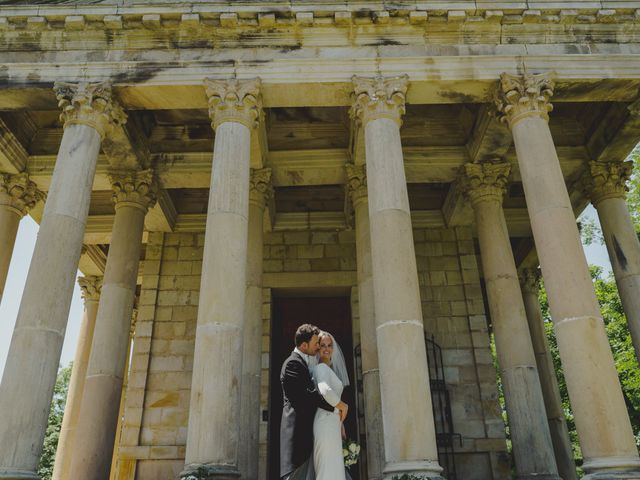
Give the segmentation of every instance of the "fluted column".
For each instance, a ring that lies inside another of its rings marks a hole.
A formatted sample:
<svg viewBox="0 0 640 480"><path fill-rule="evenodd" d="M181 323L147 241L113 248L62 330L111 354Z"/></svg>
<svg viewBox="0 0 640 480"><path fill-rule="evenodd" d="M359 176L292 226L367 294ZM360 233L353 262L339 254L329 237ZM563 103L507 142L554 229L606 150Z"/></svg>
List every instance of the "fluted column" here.
<svg viewBox="0 0 640 480"><path fill-rule="evenodd" d="M355 98L351 112L364 129L368 187L368 197L375 314L379 363L385 451L384 478L406 474L421 478L440 478L435 431L431 400L421 304L400 133L401 117L405 110L405 97L408 84L408 76L391 78L353 78Z"/></svg>
<svg viewBox="0 0 640 480"><path fill-rule="evenodd" d="M229 479L238 477L238 444L240 428L239 411L242 368L247 255L251 130L256 127L261 107L259 79L243 81L219 81L207 80L205 84L215 137L211 183L208 206L195 346L185 464L181 477L187 477L198 471L207 478Z"/></svg>
<svg viewBox="0 0 640 480"><path fill-rule="evenodd" d="M377 480L381 478L384 465L384 444L380 384L380 378L376 340L376 326L374 300L374 292L372 268L369 211L367 190L366 169L364 165L347 164L347 173L349 181L349 190L355 213L355 220L359 310L362 363L364 406L367 447L367 461L368 479Z"/></svg>
<svg viewBox="0 0 640 480"><path fill-rule="evenodd" d="M626 193L628 189L626 184L631 175L633 167L632 161L626 162L590 162L590 173L585 178L586 189L592 203L597 210L604 238L624 311L629 328L637 359L640 363L640 245L625 200Z"/></svg>
<svg viewBox="0 0 640 480"><path fill-rule="evenodd" d="M518 159L532 230L550 304L558 345L584 459L583 467L588 474L586 478L636 478L640 473L640 460L608 341L583 250L573 211L548 124L548 113L552 108L549 101L554 85L550 74L516 76L502 74L496 105L511 128Z"/></svg>
<svg viewBox="0 0 640 480"><path fill-rule="evenodd" d="M10 174L0 173L0 302L1 302L20 221L28 212L43 196L38 190L34 182L30 181L26 173L12 175Z"/></svg>
<svg viewBox="0 0 640 480"><path fill-rule="evenodd" d="M520 282L525 309L543 395L544 399L546 414L554 450L555 457L559 475L564 480L577 480L577 473L559 388L544 326L544 322L538 296L539 290L539 273L537 269L524 269L519 272Z"/></svg>
<svg viewBox="0 0 640 480"><path fill-rule="evenodd" d="M76 449L74 442L82 398L94 331L103 277L99 276L86 276L78 278L78 283L81 289L84 302L84 313L78 337L66 401L65 409L57 446L53 474L53 480L65 480L69 478L72 457Z"/></svg>
<svg viewBox="0 0 640 480"><path fill-rule="evenodd" d="M465 164L462 182L465 193L473 207L492 322L512 441L517 479L559 479L544 407L544 403L522 297L502 205L510 171L510 165L506 163Z"/></svg>
<svg viewBox="0 0 640 480"><path fill-rule="evenodd" d="M238 462L241 478L248 480L258 479L259 457L260 398L262 359L262 300L263 248L263 222L265 206L272 193L271 180L271 169L265 168L251 171L249 192L248 239L246 277L245 320L243 331L243 349L240 416L241 423Z"/></svg>
<svg viewBox="0 0 640 480"><path fill-rule="evenodd" d="M124 113L112 102L110 87L106 84L56 84L55 91L63 111L61 119L64 124L64 131L20 307L0 388L0 479L37 479L36 470L42 447L55 382L83 239L93 181L101 140L113 122L124 122Z"/></svg>
<svg viewBox="0 0 640 480"><path fill-rule="evenodd" d="M129 335L135 297L145 215L156 199L151 170L111 172L110 178L115 206L115 216L94 334L81 404L70 478L88 480L108 480L115 438L123 380L128 353Z"/></svg>

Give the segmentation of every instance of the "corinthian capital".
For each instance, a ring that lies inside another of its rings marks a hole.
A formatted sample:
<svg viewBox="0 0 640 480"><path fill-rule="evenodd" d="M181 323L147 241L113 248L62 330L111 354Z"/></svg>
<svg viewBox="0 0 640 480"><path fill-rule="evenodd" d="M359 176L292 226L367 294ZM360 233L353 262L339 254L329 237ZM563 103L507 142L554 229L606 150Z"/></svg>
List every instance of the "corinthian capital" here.
<svg viewBox="0 0 640 480"><path fill-rule="evenodd" d="M112 198L115 204L116 209L122 206L133 206L139 208L145 212L154 205L157 198L157 186L154 181L152 170L131 171L123 171L111 172L109 176L112 186L113 194Z"/></svg>
<svg viewBox="0 0 640 480"><path fill-rule="evenodd" d="M251 129L257 128L262 108L262 99L260 93L261 81L258 77L254 79L241 81L236 79L226 80L217 80L205 79L205 87L208 100L210 118L214 129L224 122L234 122L241 123Z"/></svg>
<svg viewBox="0 0 640 480"><path fill-rule="evenodd" d="M363 200L366 201L368 193L367 186L367 182L366 169L365 165L356 165L348 163L346 166L348 181L348 190L354 205Z"/></svg>
<svg viewBox="0 0 640 480"><path fill-rule="evenodd" d="M44 198L44 194L38 190L36 184L30 180L27 173L13 174L6 174L0 173L0 205L13 211L21 217L25 216L30 209L34 207L36 203Z"/></svg>
<svg viewBox="0 0 640 480"><path fill-rule="evenodd" d="M273 193L273 188L271 182L271 178L272 172L270 168L264 168L260 169L251 169L250 182L250 201L260 206L264 206Z"/></svg>
<svg viewBox="0 0 640 480"><path fill-rule="evenodd" d="M511 75L506 73L501 74L500 82L495 101L501 121L506 121L511 127L521 119L530 116L538 116L548 121L548 114L554 108L549 99L553 94L555 73L551 72L540 74Z"/></svg>
<svg viewBox="0 0 640 480"><path fill-rule="evenodd" d="M64 125L78 124L87 125L97 130L102 139L111 127L125 123L127 117L121 107L113 100L110 82L90 83L85 82L76 84L61 82L55 82L54 89L58 103L62 111L60 118Z"/></svg>
<svg viewBox="0 0 640 480"><path fill-rule="evenodd" d="M386 78L381 76L370 78L353 76L352 80L354 87L354 98L352 107L350 112L351 116L364 125L370 121L381 118L388 118L395 121L400 125L402 116L405 112L405 103L409 80L407 74L397 77Z"/></svg>
<svg viewBox="0 0 640 480"><path fill-rule="evenodd" d="M495 200L501 202L505 192L511 167L508 163L469 163L464 165L464 175L461 180L461 187L467 196L473 204L482 201Z"/></svg>
<svg viewBox="0 0 640 480"><path fill-rule="evenodd" d="M102 276L84 276L82 277L78 277L77 281L81 291L85 303L93 301L94 302L98 302L100 298L101 290L102 286L103 278Z"/></svg>
<svg viewBox="0 0 640 480"><path fill-rule="evenodd" d="M540 273L539 269L535 268L522 268L518 273L522 291L526 293L533 293L538 294L540 286Z"/></svg>
<svg viewBox="0 0 640 480"><path fill-rule="evenodd" d="M624 198L628 189L627 183L632 173L633 166L633 162L629 161L621 162L604 162L592 161L589 165L589 170L583 178L583 183L585 192L595 206L602 200L610 198Z"/></svg>

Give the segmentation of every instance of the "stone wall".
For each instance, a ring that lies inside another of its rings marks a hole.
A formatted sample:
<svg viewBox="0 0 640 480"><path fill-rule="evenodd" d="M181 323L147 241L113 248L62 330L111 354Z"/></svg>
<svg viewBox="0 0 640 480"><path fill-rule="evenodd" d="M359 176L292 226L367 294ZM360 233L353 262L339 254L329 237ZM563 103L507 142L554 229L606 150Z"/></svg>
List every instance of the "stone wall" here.
<svg viewBox="0 0 640 480"><path fill-rule="evenodd" d="M445 378L451 401L454 432L461 435L462 445L454 441L458 478L462 480L510 479L509 459L506 453L505 428L498 400L496 381L496 371L493 364L482 292L471 227L459 227L454 229L432 229L414 230L414 238L419 275L425 329L442 349Z"/></svg>
<svg viewBox="0 0 640 480"><path fill-rule="evenodd" d="M117 479L173 479L182 468L186 438L194 341L204 234L198 233L162 234L154 233L149 236L129 383L125 399L125 411L119 455ZM421 229L414 232L426 330L442 348L447 385L451 396L454 430L462 436L462 446L456 445L456 461L459 480L500 479L509 477L503 424L497 399L497 391L478 271L470 227L453 229ZM271 309L271 291L279 285L312 275L325 282L350 280L355 346L359 343L358 335L355 241L353 231L307 231L265 233L263 318L261 410L268 410ZM266 477L268 424L262 419L260 434L261 479Z"/></svg>

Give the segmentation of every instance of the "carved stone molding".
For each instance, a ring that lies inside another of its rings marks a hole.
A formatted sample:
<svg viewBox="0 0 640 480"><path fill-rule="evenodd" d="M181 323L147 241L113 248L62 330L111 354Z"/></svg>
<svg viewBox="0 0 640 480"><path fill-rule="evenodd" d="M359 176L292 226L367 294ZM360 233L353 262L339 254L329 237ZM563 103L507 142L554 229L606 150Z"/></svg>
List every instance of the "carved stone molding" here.
<svg viewBox="0 0 640 480"><path fill-rule="evenodd" d="M586 195L590 198L592 203L596 205L601 201L610 198L624 198L628 190L627 183L632 173L633 166L633 162L629 161L621 162L604 162L592 161L589 165L589 171L584 174L583 181L583 188Z"/></svg>
<svg viewBox="0 0 640 480"><path fill-rule="evenodd" d="M366 166L364 165L356 165L349 163L345 165L347 173L348 181L348 192L354 205L361 201L367 201L368 191L367 185Z"/></svg>
<svg viewBox="0 0 640 480"><path fill-rule="evenodd" d="M506 189L511 168L510 164L506 163L469 163L463 166L463 174L460 185L462 190L469 199L472 204L482 201L488 201L493 200L501 203Z"/></svg>
<svg viewBox="0 0 640 480"><path fill-rule="evenodd" d="M401 125L401 118L406 110L405 106L406 94L409 83L408 74L396 77L385 77L379 76L372 78L353 76L352 81L354 86L353 103L350 113L352 117L365 126L369 121L381 118L388 118Z"/></svg>
<svg viewBox="0 0 640 480"><path fill-rule="evenodd" d="M540 280L541 276L539 268L525 268L519 270L518 274L522 291L525 293L533 293L537 295L539 291L540 287Z"/></svg>
<svg viewBox="0 0 640 480"><path fill-rule="evenodd" d="M44 194L38 190L36 184L30 180L27 173L13 174L0 173L0 206L8 209L14 212L21 217L25 216L29 210L35 206L37 202L44 199Z"/></svg>
<svg viewBox="0 0 640 480"><path fill-rule="evenodd" d="M212 121L212 126L215 130L222 122L234 122L241 123L251 129L258 127L260 117L262 113L262 100L260 92L261 82L259 78L247 80L217 80L205 79L206 94L208 98L209 114Z"/></svg>
<svg viewBox="0 0 640 480"><path fill-rule="evenodd" d="M253 203L263 207L273 194L273 189L271 181L271 176L272 172L270 168L264 168L260 169L251 169L250 182L250 201Z"/></svg>
<svg viewBox="0 0 640 480"><path fill-rule="evenodd" d="M232 13L224 3L201 4L195 14L188 4L175 3L169 11L157 2L152 2L146 8L147 18L142 20L122 13L115 7L107 8L101 4L84 4L81 11L74 8L73 3L52 11L44 10L37 4L20 4L22 8L2 13L10 20L1 27L8 30L18 29L36 34L46 30L82 36L87 28L93 30L123 32L168 26L175 26L177 32L205 29L212 24L221 31L235 29L239 27L250 28L287 28L293 25L308 28L322 28L324 34L328 27L348 28L352 26L387 27L392 21L394 25L411 25L415 28L429 29L436 21L447 34L451 31L458 32L461 26L480 24L484 30L492 28L499 29L503 24L518 25L535 23L545 25L599 24L605 32L613 30L621 23L629 22L631 17L630 8L593 8L594 5L574 3L559 11L557 5L552 3L546 8L536 4L534 9L524 4L517 9L509 8L509 4L478 4L472 16L458 8L445 9L440 3L404 3L401 10L394 4L371 4L371 9L363 10L357 4L325 3L320 14L311 11L299 11L288 2L280 1L270 2L274 11L291 13L282 19L257 7L252 3L237 3ZM169 35L175 29L167 29Z"/></svg>
<svg viewBox="0 0 640 480"><path fill-rule="evenodd" d="M137 324L138 314L139 310L137 306L137 301L136 303L136 307L135 305L132 311L132 315L129 333L130 339L132 339L135 337L135 333Z"/></svg>
<svg viewBox="0 0 640 480"><path fill-rule="evenodd" d="M110 82L90 83L85 82L77 83L55 82L54 87L58 105L62 110L60 118L64 125L81 124L96 128L102 139L112 126L125 124L127 117L125 113L112 97L112 91Z"/></svg>
<svg viewBox="0 0 640 480"><path fill-rule="evenodd" d="M548 121L548 113L553 110L553 106L550 102L550 98L553 94L555 73L548 72L541 74L512 75L507 73L502 73L495 101L500 120L507 123L511 127L520 120L529 116L538 116Z"/></svg>
<svg viewBox="0 0 640 480"><path fill-rule="evenodd" d="M157 185L154 180L152 170L131 171L115 171L110 173L109 176L112 186L113 194L112 198L115 204L116 209L123 206L134 206L141 209L145 212L154 205L157 199Z"/></svg>
<svg viewBox="0 0 640 480"><path fill-rule="evenodd" d="M81 277L78 277L77 281L79 286L81 290L82 296L85 303L90 302L98 302L100 298L103 280L103 276L85 276Z"/></svg>

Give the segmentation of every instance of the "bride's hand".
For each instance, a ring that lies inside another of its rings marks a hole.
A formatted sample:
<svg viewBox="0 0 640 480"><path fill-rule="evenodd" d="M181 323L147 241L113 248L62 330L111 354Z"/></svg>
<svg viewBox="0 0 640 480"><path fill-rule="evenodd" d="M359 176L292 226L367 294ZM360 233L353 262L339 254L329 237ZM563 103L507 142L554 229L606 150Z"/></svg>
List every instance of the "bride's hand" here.
<svg viewBox="0 0 640 480"><path fill-rule="evenodd" d="M348 411L348 405L341 401L336 406L336 407L339 411L340 417L341 422L342 422L346 419Z"/></svg>

